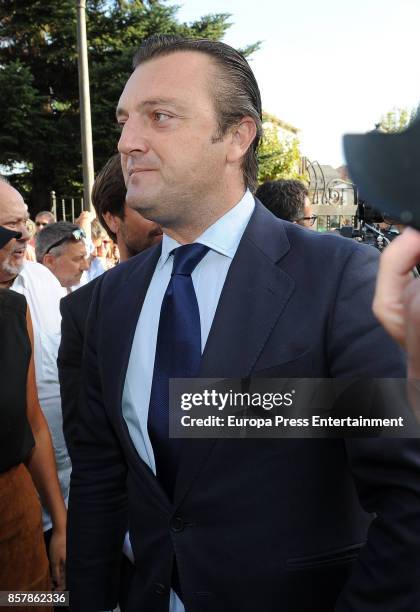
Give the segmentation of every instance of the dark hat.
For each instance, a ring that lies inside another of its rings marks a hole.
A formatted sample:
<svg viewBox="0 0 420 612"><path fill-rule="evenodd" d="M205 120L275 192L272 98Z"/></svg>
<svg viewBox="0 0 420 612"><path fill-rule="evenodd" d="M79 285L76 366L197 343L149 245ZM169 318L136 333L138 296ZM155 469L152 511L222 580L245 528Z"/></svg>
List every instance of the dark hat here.
<svg viewBox="0 0 420 612"><path fill-rule="evenodd" d="M1 226L0 227L0 249L4 247L8 242L14 238L20 239L23 233L10 230Z"/></svg>

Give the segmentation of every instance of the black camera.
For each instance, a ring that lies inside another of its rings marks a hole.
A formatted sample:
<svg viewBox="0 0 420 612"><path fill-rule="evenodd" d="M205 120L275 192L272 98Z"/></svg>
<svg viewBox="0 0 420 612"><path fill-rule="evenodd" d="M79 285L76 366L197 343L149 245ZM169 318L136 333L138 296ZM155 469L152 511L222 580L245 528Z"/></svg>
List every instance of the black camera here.
<svg viewBox="0 0 420 612"><path fill-rule="evenodd" d="M386 216L385 214L379 211L362 199L358 198L357 205L356 218L358 222L358 227L345 226L338 230L343 237L350 238L376 248L381 252L399 233L398 229L394 227L395 221Z"/></svg>

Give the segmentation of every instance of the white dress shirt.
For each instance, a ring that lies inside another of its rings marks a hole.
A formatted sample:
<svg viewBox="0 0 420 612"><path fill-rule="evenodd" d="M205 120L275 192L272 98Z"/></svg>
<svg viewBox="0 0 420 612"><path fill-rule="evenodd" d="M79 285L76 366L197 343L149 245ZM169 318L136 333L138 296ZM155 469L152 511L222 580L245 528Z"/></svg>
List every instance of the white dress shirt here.
<svg viewBox="0 0 420 612"><path fill-rule="evenodd" d="M61 286L56 277L44 266L38 263L26 261L22 270L13 283L11 289L25 296L31 315L34 333L34 355L36 379L38 395L41 407L49 426L55 453L59 481L64 500L67 506L68 499L71 463L63 435L61 401L57 365L57 356L61 335L61 317L59 307L60 300L67 294L67 290ZM43 525L44 531L50 529L52 525L48 512L43 508Z"/></svg>
<svg viewBox="0 0 420 612"><path fill-rule="evenodd" d="M171 251L181 245L171 238L164 234L162 244L162 252L149 286L137 325L126 375L122 401L122 411L135 447L140 456L156 475L155 460L147 429L148 414L160 313L160 307L171 276L173 261ZM231 263L255 206L254 199L247 190L241 201L205 231L195 242L208 246L209 250L193 271L191 276L197 298L200 316L201 330L202 353L206 344L222 289ZM184 607L175 593L171 591L169 612L184 612Z"/></svg>

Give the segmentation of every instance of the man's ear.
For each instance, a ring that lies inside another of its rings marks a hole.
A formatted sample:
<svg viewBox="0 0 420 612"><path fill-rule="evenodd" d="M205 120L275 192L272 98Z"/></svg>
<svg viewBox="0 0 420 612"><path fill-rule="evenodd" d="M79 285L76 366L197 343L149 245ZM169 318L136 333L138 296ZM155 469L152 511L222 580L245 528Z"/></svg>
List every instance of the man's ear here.
<svg viewBox="0 0 420 612"><path fill-rule="evenodd" d="M45 265L48 269L53 270L54 270L55 264L55 258L53 254L48 253L46 254L45 254L42 260L42 264Z"/></svg>
<svg viewBox="0 0 420 612"><path fill-rule="evenodd" d="M103 218L109 228L113 233L117 235L119 231L120 227L121 220L118 216L114 215L108 211L102 214Z"/></svg>
<svg viewBox="0 0 420 612"><path fill-rule="evenodd" d="M241 119L239 123L230 129L230 138L227 153L227 162L236 162L242 159L246 153L248 149L252 144L257 132L255 121L250 117L246 116Z"/></svg>

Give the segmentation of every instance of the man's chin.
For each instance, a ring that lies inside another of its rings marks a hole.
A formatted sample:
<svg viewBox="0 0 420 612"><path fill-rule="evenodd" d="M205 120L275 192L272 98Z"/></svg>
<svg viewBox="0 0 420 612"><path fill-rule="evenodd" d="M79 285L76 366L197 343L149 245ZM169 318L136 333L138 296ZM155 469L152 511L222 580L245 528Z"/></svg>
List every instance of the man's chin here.
<svg viewBox="0 0 420 612"><path fill-rule="evenodd" d="M10 275L10 280L14 279L17 275L18 276L23 269L24 265L24 261L23 259L21 263L12 264L8 262L3 263L2 268L2 269L6 274Z"/></svg>
<svg viewBox="0 0 420 612"><path fill-rule="evenodd" d="M163 237L163 235L162 233L160 234L152 234L150 237L150 245L154 245L160 243Z"/></svg>
<svg viewBox="0 0 420 612"><path fill-rule="evenodd" d="M154 208L155 204L159 197L158 189L148 189L142 188L138 185L133 184L129 181L126 194L126 204L131 208L138 211L144 216L144 212L145 212Z"/></svg>
<svg viewBox="0 0 420 612"><path fill-rule="evenodd" d="M126 196L126 204L131 208L141 213L145 205L144 200L144 194L141 194L137 188L130 187L130 184L127 189Z"/></svg>

